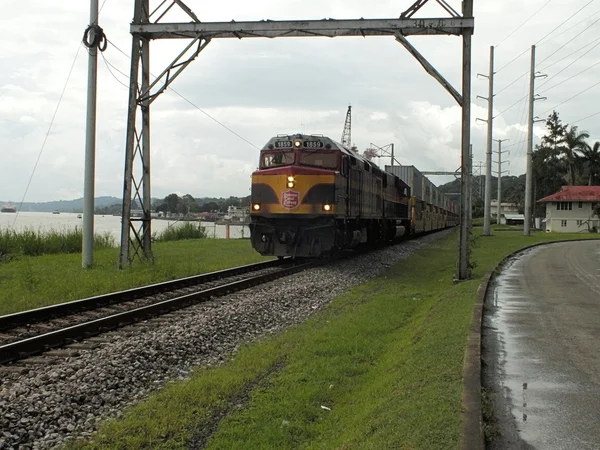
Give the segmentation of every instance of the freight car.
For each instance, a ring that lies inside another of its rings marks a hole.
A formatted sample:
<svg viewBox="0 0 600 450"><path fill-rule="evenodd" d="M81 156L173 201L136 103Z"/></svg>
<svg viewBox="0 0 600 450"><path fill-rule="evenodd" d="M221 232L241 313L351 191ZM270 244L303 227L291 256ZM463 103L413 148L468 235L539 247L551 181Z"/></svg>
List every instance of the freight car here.
<svg viewBox="0 0 600 450"><path fill-rule="evenodd" d="M357 153L322 135L298 135L279 135L269 140L260 153L259 169L252 174L250 226L252 247L264 255L303 257L318 257L329 254L339 249L383 243L416 231L413 219L416 204L409 185L396 176L383 170ZM445 215L441 210L435 222L429 216L428 229L441 228L450 224L441 220Z"/></svg>

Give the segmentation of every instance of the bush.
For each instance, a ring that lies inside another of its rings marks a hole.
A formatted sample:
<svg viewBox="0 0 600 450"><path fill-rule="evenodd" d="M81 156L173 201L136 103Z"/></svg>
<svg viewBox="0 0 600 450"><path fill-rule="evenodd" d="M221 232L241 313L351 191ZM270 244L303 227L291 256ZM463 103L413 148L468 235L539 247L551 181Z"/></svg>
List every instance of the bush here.
<svg viewBox="0 0 600 450"><path fill-rule="evenodd" d="M82 243L83 233L81 229L57 231L56 230L44 231L27 228L20 231L8 229L0 229L0 255L5 259L9 259L7 255L13 256L17 255L34 256L39 256L45 254L74 253L80 253L82 250ZM96 234L94 238L94 247L96 250L116 247L116 240L108 233L101 235Z"/></svg>
<svg viewBox="0 0 600 450"><path fill-rule="evenodd" d="M194 222L185 222L178 225L174 225L159 233L152 234L155 241L163 242L190 239L202 239L207 237L205 228L200 225L200 223L195 224Z"/></svg>

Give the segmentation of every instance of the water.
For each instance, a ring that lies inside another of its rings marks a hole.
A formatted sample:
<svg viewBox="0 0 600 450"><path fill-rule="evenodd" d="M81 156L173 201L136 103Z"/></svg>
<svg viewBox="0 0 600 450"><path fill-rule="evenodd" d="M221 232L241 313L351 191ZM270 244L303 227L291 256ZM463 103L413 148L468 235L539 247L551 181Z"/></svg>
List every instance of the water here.
<svg viewBox="0 0 600 450"><path fill-rule="evenodd" d="M82 219L78 218L76 213L62 213L58 214L39 212L22 212L18 214L12 213L0 213L0 229L13 229L17 231L28 229L43 231L55 230L60 231L68 231L82 228ZM114 237L116 242L120 242L121 226L121 217L109 215L94 215L94 233L99 234L108 233ZM208 222L201 222L210 238L226 238L226 226ZM184 223L173 220L152 219L152 233L161 232L174 225ZM250 232L248 226L230 225L230 237L236 239L250 237Z"/></svg>

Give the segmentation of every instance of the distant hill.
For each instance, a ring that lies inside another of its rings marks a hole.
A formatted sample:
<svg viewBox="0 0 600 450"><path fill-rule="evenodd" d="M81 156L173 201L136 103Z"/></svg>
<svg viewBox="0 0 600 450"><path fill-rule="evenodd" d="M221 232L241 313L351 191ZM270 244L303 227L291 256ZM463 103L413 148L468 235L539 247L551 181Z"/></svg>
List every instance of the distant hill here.
<svg viewBox="0 0 600 450"><path fill-rule="evenodd" d="M525 174L518 176L502 176L502 195L504 199L516 190L517 191L524 190L525 186ZM439 186L440 191L444 193L456 193L461 191L460 179L456 179L448 183ZM475 193L478 193L480 187L485 186L485 176L475 176L473 179L474 189ZM491 184L492 190L492 199L497 198L497 189L498 181L497 177L492 176Z"/></svg>
<svg viewBox="0 0 600 450"><path fill-rule="evenodd" d="M71 200L64 200L45 202L24 202L20 210L24 212L51 212L56 210L67 213L79 213L83 212L83 198ZM103 196L95 198L95 207L100 208L122 203L122 199L115 197ZM18 202L13 201L15 206L19 207ZM6 201L0 201L0 205L8 202Z"/></svg>

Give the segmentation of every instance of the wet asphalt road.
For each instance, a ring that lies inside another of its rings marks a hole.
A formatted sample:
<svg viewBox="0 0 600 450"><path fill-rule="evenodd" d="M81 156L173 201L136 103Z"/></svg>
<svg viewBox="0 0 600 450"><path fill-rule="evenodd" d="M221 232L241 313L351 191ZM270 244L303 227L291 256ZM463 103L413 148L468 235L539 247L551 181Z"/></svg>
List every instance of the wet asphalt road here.
<svg viewBox="0 0 600 450"><path fill-rule="evenodd" d="M511 262L496 279L486 299L483 335L483 383L486 395L490 400L494 418L490 429L495 438L487 444L489 449L510 449L571 450L600 449L600 241L558 243L532 249Z"/></svg>

